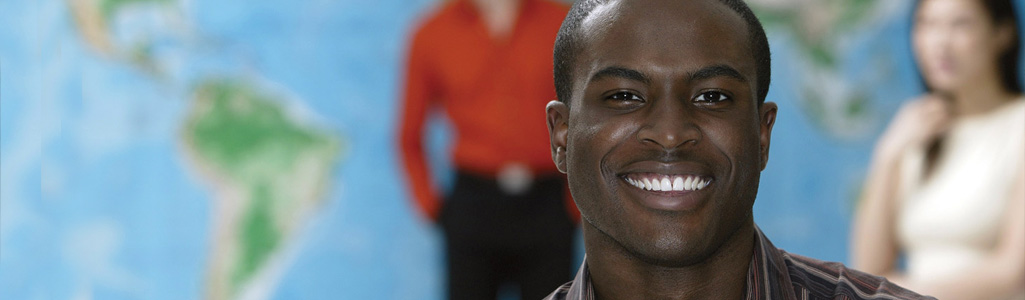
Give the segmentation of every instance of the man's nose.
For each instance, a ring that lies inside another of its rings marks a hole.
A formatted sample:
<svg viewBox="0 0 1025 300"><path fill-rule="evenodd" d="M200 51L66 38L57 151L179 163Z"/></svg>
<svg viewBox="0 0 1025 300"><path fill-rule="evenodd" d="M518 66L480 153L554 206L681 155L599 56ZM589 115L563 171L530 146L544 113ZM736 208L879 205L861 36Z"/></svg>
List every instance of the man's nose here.
<svg viewBox="0 0 1025 300"><path fill-rule="evenodd" d="M689 107L685 101L676 99L660 101L659 105L652 106L646 117L645 123L638 133L638 137L642 143L658 145L665 150L670 150L684 146L688 144L696 144L701 140L702 136L701 132L695 121L693 107Z"/></svg>

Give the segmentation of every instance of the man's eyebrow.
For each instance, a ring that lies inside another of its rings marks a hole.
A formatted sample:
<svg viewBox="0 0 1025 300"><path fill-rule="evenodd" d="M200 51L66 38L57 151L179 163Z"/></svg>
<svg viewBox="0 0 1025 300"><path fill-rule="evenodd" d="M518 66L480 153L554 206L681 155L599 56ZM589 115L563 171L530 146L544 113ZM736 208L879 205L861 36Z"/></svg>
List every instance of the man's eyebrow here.
<svg viewBox="0 0 1025 300"><path fill-rule="evenodd" d="M642 82L649 85L652 81L644 74L636 70L615 66L611 66L603 69L594 74L589 81L595 81L611 77L620 78Z"/></svg>
<svg viewBox="0 0 1025 300"><path fill-rule="evenodd" d="M690 80L692 81L703 80L711 78L723 76L732 78L744 82L748 82L747 78L742 75L739 71L727 65L719 64L702 68L702 69L690 74Z"/></svg>

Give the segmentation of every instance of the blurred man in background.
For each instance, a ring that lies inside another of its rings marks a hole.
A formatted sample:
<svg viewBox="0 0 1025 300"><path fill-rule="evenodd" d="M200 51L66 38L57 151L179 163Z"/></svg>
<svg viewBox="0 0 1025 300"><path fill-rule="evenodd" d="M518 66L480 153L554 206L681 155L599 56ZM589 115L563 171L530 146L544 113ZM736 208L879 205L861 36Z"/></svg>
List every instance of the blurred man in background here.
<svg viewBox="0 0 1025 300"><path fill-rule="evenodd" d="M523 299L538 299L571 277L572 244L576 211L568 197L564 178L551 162L543 109L546 102L555 98L551 61L553 41L568 7L546 0L456 0L445 3L422 22L413 37L408 59L400 139L401 155L417 208L427 219L440 223L445 235L449 299L494 299L501 283L510 282L518 284ZM432 108L441 108L447 115L455 131L453 158L456 180L453 190L443 197L425 159L422 135L426 117Z"/></svg>

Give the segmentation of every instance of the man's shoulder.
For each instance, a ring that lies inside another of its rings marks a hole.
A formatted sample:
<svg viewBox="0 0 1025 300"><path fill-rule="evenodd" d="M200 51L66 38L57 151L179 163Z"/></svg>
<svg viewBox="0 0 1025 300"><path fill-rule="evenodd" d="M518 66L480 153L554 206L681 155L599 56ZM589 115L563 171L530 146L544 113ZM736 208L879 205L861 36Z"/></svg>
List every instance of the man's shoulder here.
<svg viewBox="0 0 1025 300"><path fill-rule="evenodd" d="M538 0L534 2L537 4L541 11L545 13L545 14L554 16L558 18L560 22L564 19L570 8L570 6L564 3L556 1L550 0Z"/></svg>
<svg viewBox="0 0 1025 300"><path fill-rule="evenodd" d="M787 269L798 299L933 299L935 298L920 295L890 282L884 278L848 268L841 263L824 261L799 255L783 252Z"/></svg>

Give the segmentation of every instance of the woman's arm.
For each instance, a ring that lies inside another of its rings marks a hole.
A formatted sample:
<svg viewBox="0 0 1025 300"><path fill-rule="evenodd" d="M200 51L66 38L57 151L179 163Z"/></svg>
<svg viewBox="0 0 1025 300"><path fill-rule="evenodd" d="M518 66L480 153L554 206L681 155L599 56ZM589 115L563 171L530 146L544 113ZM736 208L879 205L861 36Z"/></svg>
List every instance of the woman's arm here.
<svg viewBox="0 0 1025 300"><path fill-rule="evenodd" d="M852 227L851 246L851 261L854 268L873 274L889 277L895 271L894 267L898 252L895 221L896 207L896 196L899 179L898 155L894 153L886 153L877 147L868 174Z"/></svg>
<svg viewBox="0 0 1025 300"><path fill-rule="evenodd" d="M922 147L944 132L948 126L950 117L946 103L937 97L928 95L909 102L903 106L884 133L876 146L852 228L851 245L851 258L854 268L870 273L884 276L898 284L903 283L900 274L896 272L895 264L899 249L896 234L897 194L900 183L899 157L911 147Z"/></svg>

